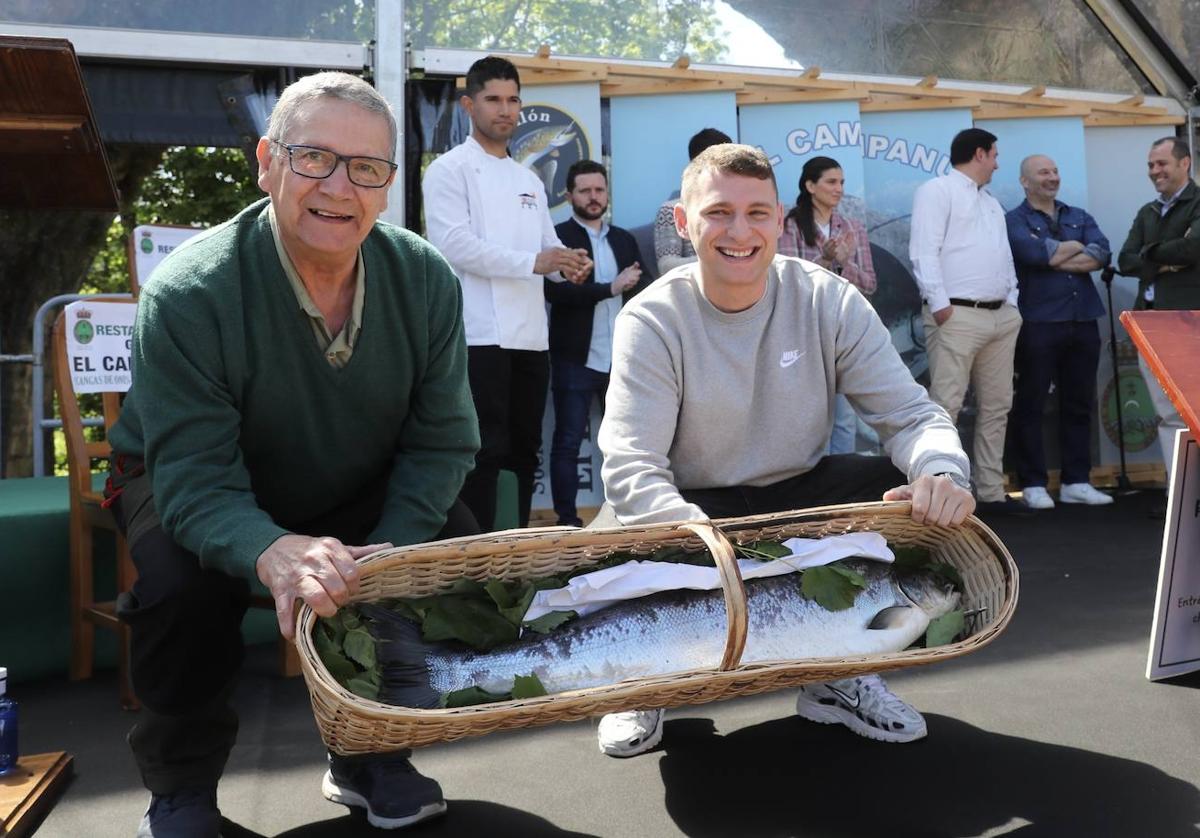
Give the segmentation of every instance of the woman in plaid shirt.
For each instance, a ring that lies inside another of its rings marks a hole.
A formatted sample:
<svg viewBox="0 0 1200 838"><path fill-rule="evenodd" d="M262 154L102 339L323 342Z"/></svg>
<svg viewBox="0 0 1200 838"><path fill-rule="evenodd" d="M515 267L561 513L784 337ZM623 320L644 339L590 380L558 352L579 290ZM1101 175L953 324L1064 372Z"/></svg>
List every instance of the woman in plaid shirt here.
<svg viewBox="0 0 1200 838"><path fill-rule="evenodd" d="M844 278L869 297L875 290L877 284L866 228L859 220L849 218L836 212L844 191L844 173L838 162L830 157L818 156L808 160L803 167L799 182L799 192L796 204L788 214L778 243L777 252L782 255L793 256L812 262ZM834 425L828 449L829 454L853 453L856 449L857 420L853 409L846 398L839 394L836 401Z"/></svg>
<svg viewBox="0 0 1200 838"><path fill-rule="evenodd" d="M876 288L876 277L866 230L861 222L835 212L844 192L844 175L839 163L830 157L818 156L806 161L800 177L797 202L786 217L783 232L778 243L778 254L798 257L815 263L847 279L865 295L870 296Z"/></svg>

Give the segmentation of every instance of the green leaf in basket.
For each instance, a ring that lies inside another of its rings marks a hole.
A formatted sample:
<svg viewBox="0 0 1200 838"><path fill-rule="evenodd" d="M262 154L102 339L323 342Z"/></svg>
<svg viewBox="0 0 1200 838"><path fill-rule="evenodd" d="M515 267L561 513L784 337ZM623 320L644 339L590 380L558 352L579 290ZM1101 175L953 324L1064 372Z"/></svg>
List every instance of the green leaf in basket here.
<svg viewBox="0 0 1200 838"><path fill-rule="evenodd" d="M955 590L961 592L965 590L964 583L961 575L957 569L948 563L931 561L926 567L928 571L934 574L953 586Z"/></svg>
<svg viewBox="0 0 1200 838"><path fill-rule="evenodd" d="M389 609L418 624L422 623L429 608L428 604L423 603L423 600L408 600L398 599L386 604Z"/></svg>
<svg viewBox="0 0 1200 838"><path fill-rule="evenodd" d="M373 682L368 678L360 676L347 681L345 685L349 691L363 698L371 700L378 700L379 696L380 688L379 684Z"/></svg>
<svg viewBox="0 0 1200 838"><path fill-rule="evenodd" d="M829 611L838 611L850 608L860 590L866 587L866 580L862 575L846 567L833 564L808 568L802 573L801 588L803 596L816 602Z"/></svg>
<svg viewBox="0 0 1200 838"><path fill-rule="evenodd" d="M344 686L346 682L357 674L357 669L344 655L341 646L328 636L327 632L323 630L319 624L313 636L314 645L321 660L327 670L338 682Z"/></svg>
<svg viewBox="0 0 1200 838"><path fill-rule="evenodd" d="M365 628L359 627L346 632L344 647L345 655L365 670L370 670L376 665L376 640Z"/></svg>
<svg viewBox="0 0 1200 838"><path fill-rule="evenodd" d="M779 541L760 540L742 545L735 545L735 551L742 557L746 557L762 561L787 557L793 552Z"/></svg>
<svg viewBox="0 0 1200 838"><path fill-rule="evenodd" d="M525 628L540 634L545 634L578 616L577 612L573 611L555 611L549 612L533 620L523 624Z"/></svg>
<svg viewBox="0 0 1200 838"><path fill-rule="evenodd" d="M929 624L925 637L925 647L930 648L951 643L963 631L965 623L965 616L963 610L955 610L935 619Z"/></svg>
<svg viewBox="0 0 1200 838"><path fill-rule="evenodd" d="M546 695L547 692L539 677L535 673L531 673L527 676L515 676L514 683L511 695L512 699L521 699L537 697Z"/></svg>
<svg viewBox="0 0 1200 838"><path fill-rule="evenodd" d="M442 694L441 706L445 708L456 708L512 699L511 693L492 693L475 686Z"/></svg>
<svg viewBox="0 0 1200 838"><path fill-rule="evenodd" d="M476 580L467 578L460 578L451 584L441 595L463 595L481 598L485 596L486 592L484 584Z"/></svg>
<svg viewBox="0 0 1200 838"><path fill-rule="evenodd" d="M500 614L512 624L519 627L524 616L537 590L534 584L518 581L491 580L484 586L488 595L498 608Z"/></svg>
<svg viewBox="0 0 1200 838"><path fill-rule="evenodd" d="M933 561L931 551L927 548L913 545L903 546L890 545L895 558L894 567L897 573L914 573L924 569Z"/></svg>
<svg viewBox="0 0 1200 838"><path fill-rule="evenodd" d="M496 611L494 604L467 597L446 595L441 597L428 613L422 627L423 638L427 641L458 640L478 650L486 650L502 643L517 640L518 628Z"/></svg>

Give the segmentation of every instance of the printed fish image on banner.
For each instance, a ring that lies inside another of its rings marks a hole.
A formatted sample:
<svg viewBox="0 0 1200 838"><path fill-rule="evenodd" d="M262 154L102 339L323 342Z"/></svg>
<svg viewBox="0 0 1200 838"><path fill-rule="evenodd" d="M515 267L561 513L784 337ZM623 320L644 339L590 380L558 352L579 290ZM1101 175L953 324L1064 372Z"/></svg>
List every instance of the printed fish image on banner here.
<svg viewBox="0 0 1200 838"><path fill-rule="evenodd" d="M567 201L566 179L567 171L575 161L591 159L591 151L586 133L574 117L565 111L549 105L532 104L523 107L509 147L513 159L534 172L543 183L552 211Z"/></svg>

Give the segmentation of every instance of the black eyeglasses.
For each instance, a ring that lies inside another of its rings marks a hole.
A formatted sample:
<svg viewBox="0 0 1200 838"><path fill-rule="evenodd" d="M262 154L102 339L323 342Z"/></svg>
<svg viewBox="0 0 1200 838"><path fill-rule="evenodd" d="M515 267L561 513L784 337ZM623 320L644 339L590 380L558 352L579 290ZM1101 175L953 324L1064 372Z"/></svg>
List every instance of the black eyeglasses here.
<svg viewBox="0 0 1200 838"><path fill-rule="evenodd" d="M374 157L341 155L325 148L295 144L287 144L277 140L270 141L287 150L291 171L303 177L315 179L324 179L331 176L340 161L345 163L348 178L353 185L369 188L380 188L385 186L398 165L391 161Z"/></svg>

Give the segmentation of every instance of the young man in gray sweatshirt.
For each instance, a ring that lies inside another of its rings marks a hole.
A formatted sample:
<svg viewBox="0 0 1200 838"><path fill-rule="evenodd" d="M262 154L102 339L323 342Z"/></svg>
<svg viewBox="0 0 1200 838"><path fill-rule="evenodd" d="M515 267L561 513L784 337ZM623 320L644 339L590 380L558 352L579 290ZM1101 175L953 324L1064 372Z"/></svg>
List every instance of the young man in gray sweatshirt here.
<svg viewBox="0 0 1200 838"><path fill-rule="evenodd" d="M759 149L727 143L703 151L685 169L675 220L680 234L692 242L699 260L665 274L621 311L615 326L612 371L599 443L604 455L602 474L607 503L597 524L638 524L766 513L829 504L877 500L911 500L913 520L930 525L957 526L974 510L967 459L950 418L913 379L890 343L890 335L864 297L848 282L814 264L775 254L784 216L770 162ZM927 734L922 715L890 692L877 675L802 687L797 702L797 714L816 722L845 724L855 732L880 741L908 742ZM631 756L651 749L662 738L663 710L635 711L606 715L598 728L601 751L614 756ZM825 454L838 393L846 395L860 416L877 431L890 458Z"/></svg>

